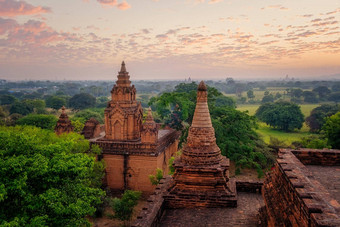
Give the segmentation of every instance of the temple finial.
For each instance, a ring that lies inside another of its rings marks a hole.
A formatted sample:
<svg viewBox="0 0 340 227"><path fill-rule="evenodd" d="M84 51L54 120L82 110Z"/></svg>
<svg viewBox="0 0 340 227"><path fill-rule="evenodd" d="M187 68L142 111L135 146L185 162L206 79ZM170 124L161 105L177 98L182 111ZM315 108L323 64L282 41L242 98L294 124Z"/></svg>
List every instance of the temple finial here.
<svg viewBox="0 0 340 227"><path fill-rule="evenodd" d="M198 90L201 91L207 91L207 87L205 83L203 82L205 81L201 81L198 87Z"/></svg>
<svg viewBox="0 0 340 227"><path fill-rule="evenodd" d="M121 68L120 72L126 72L125 62L123 61L122 60Z"/></svg>
<svg viewBox="0 0 340 227"><path fill-rule="evenodd" d="M146 121L150 122L148 121L153 121L153 119L151 107L149 107L148 110L148 112L146 120Z"/></svg>
<svg viewBox="0 0 340 227"><path fill-rule="evenodd" d="M65 108L66 110L65 106L62 106L61 111L62 109L62 114L65 114Z"/></svg>

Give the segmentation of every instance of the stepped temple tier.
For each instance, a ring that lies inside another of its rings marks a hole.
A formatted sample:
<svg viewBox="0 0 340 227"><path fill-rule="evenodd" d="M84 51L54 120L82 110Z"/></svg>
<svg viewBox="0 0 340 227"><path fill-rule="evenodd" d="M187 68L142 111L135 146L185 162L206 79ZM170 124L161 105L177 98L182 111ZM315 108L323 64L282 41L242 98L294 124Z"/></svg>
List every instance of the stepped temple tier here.
<svg viewBox="0 0 340 227"><path fill-rule="evenodd" d="M73 132L74 128L71 123L71 122L68 117L68 116L65 112L65 108L64 106L60 109L62 109L62 112L60 116L59 115L59 120L58 120L56 125L54 129L55 133L58 135L63 134L61 133L66 133Z"/></svg>
<svg viewBox="0 0 340 227"><path fill-rule="evenodd" d="M125 63L122 62L120 71L118 74L118 79L113 87L111 91L111 98L105 110L105 132L94 138L90 139L91 143L98 144L102 149L102 157L105 161L106 165L106 182L111 189L125 190L126 189L139 190L145 192L152 192L154 188L151 184L148 175L156 173L156 169L159 168L163 170L164 174L168 174L168 162L170 158L177 150L178 140L180 133L173 129L161 130L157 126L153 119L151 109L149 109L147 117L143 124L143 110L140 102L136 101L136 88L131 83L129 74L126 69Z"/></svg>
<svg viewBox="0 0 340 227"><path fill-rule="evenodd" d="M236 207L237 203L236 188L235 181L229 179L229 159L222 156L219 148L216 143L215 133L212 125L207 102L207 88L203 80L198 86L196 107L192 123L187 139L187 143L183 149L181 157L175 160L173 166L175 167L175 171L172 182L169 189L169 193L165 198L168 207L173 208L217 207Z"/></svg>

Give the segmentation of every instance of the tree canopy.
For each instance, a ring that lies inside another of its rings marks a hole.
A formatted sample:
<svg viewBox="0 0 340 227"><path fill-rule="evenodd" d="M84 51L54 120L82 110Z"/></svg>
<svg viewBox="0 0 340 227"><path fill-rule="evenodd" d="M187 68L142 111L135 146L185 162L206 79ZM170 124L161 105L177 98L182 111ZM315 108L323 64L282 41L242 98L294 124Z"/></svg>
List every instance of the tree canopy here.
<svg viewBox="0 0 340 227"><path fill-rule="evenodd" d="M326 120L326 117L333 115L340 110L340 106L336 105L324 104L320 106L315 108L311 111L310 116L305 119L306 123L309 127L311 132L319 132L321 129Z"/></svg>
<svg viewBox="0 0 340 227"><path fill-rule="evenodd" d="M245 112L241 112L235 109L235 101L228 97L226 97L214 88L208 86L208 104L214 129L215 129L216 143L220 147L222 154L235 161L238 167L242 167L257 168L260 177L264 168L272 164L274 160L273 155L269 152L269 148L258 136L254 130L257 126L255 117L250 116ZM174 127L182 131L182 141L185 141L189 127L183 127L183 122L187 125L191 123L195 109L196 101L197 83L191 83L189 84L181 84L172 92L164 93L157 97L153 97L149 103L156 111L161 118L166 120L171 119L167 122L176 123L182 127Z"/></svg>
<svg viewBox="0 0 340 227"><path fill-rule="evenodd" d="M293 103L284 101L279 101L274 103L267 103L263 104L257 109L256 114L258 119L277 129L285 131L290 131L296 129L300 129L302 126L304 121L304 117L299 106Z"/></svg>
<svg viewBox="0 0 340 227"><path fill-rule="evenodd" d="M96 103L96 98L93 96L87 93L81 93L73 96L69 101L69 105L71 108L78 109L83 109L87 108L94 107Z"/></svg>
<svg viewBox="0 0 340 227"><path fill-rule="evenodd" d="M328 138L328 144L333 147L332 148L336 149L340 149L340 112L337 112L336 114L327 118L326 122L322 128L325 134L326 138Z"/></svg>
<svg viewBox="0 0 340 227"><path fill-rule="evenodd" d="M93 214L96 210L95 206L101 202L100 198L105 193L99 188L103 174L103 163L95 161L95 155L100 150L94 147L90 149L89 142L79 135L74 133L64 134L59 137L52 132L34 127L28 126L17 126L15 127L0 127L0 225L5 226L79 226L90 225L84 216Z"/></svg>
<svg viewBox="0 0 340 227"><path fill-rule="evenodd" d="M16 123L16 124L21 125L29 125L39 127L43 129L46 129L53 130L55 126L58 119L53 115L35 114L31 114L19 119Z"/></svg>

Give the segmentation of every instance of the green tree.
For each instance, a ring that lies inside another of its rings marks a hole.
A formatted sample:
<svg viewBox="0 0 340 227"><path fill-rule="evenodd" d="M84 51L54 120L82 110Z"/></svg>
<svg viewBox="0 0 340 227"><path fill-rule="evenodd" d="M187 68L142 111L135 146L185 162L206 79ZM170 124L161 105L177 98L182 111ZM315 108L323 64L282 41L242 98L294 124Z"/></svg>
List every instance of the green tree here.
<svg viewBox="0 0 340 227"><path fill-rule="evenodd" d="M120 220L124 221L125 226L129 226L129 223L131 219L133 212L133 208L138 204L138 200L139 200L141 196L141 192L138 191L126 190L121 198L115 198L113 199L111 204L112 208L114 211L114 217L119 219Z"/></svg>
<svg viewBox="0 0 340 227"><path fill-rule="evenodd" d="M314 87L313 92L317 93L320 99L323 99L327 97L331 92L331 90L326 86L319 86L315 88Z"/></svg>
<svg viewBox="0 0 340 227"><path fill-rule="evenodd" d="M248 89L247 94L248 99L252 99L256 97L255 96L253 90L249 90Z"/></svg>
<svg viewBox="0 0 340 227"><path fill-rule="evenodd" d="M290 90L290 94L292 98L300 98L303 94L303 90L299 88L297 89L292 89Z"/></svg>
<svg viewBox="0 0 340 227"><path fill-rule="evenodd" d="M86 110L82 110L76 113L72 119L73 120L78 120L83 123L84 123L91 118L95 118L97 120L101 123L104 123L104 115L94 111L91 109L84 109Z"/></svg>
<svg viewBox="0 0 340 227"><path fill-rule="evenodd" d="M64 98L57 96L48 96L50 97L46 98L46 106L52 108L56 110L59 110L62 106L66 106L66 100Z"/></svg>
<svg viewBox="0 0 340 227"><path fill-rule="evenodd" d="M219 147L220 147L222 154L226 156L236 163L237 167L246 168L256 168L259 174L259 178L263 174L262 170L274 163L275 158L271 153L269 148L260 139L255 131L257 127L256 119L254 116L250 116L245 112L241 112L232 108L224 107L225 108L220 107L211 111L212 122L215 130L216 142Z"/></svg>
<svg viewBox="0 0 340 227"><path fill-rule="evenodd" d="M0 225L5 226L82 226L89 225L86 215L91 215L96 211L95 206L99 204L104 192L98 187L98 183L103 175L103 163L95 161L99 148L90 149L89 142L79 135L74 133L66 134L58 137L52 132L34 127L30 126L18 126L16 127L0 127Z"/></svg>
<svg viewBox="0 0 340 227"><path fill-rule="evenodd" d="M152 185L158 185L160 181L163 177L163 170L158 168L157 167L156 174L154 175L149 175L149 178Z"/></svg>
<svg viewBox="0 0 340 227"><path fill-rule="evenodd" d="M16 123L19 125L29 125L39 127L43 129L46 129L53 130L55 126L58 119L53 115L35 114L31 114L19 119Z"/></svg>
<svg viewBox="0 0 340 227"><path fill-rule="evenodd" d="M309 103L317 103L318 101L318 99L315 92L309 91L305 91L303 92L304 102Z"/></svg>
<svg viewBox="0 0 340 227"><path fill-rule="evenodd" d="M266 94L268 95L264 95L264 97L263 97L261 102L263 103L274 102L274 96L271 94Z"/></svg>
<svg viewBox="0 0 340 227"><path fill-rule="evenodd" d="M69 106L74 109L82 109L94 107L96 103L96 98L91 95L87 93L81 93L73 96L69 101Z"/></svg>
<svg viewBox="0 0 340 227"><path fill-rule="evenodd" d="M336 149L340 149L340 112L339 112L334 115L327 118L326 123L323 125L322 130L324 131L325 135L328 140L328 144L333 148Z"/></svg>
<svg viewBox="0 0 340 227"><path fill-rule="evenodd" d="M339 103L340 101L340 92L333 92L335 93L331 93L328 98L329 101L334 101L332 102Z"/></svg>
<svg viewBox="0 0 340 227"><path fill-rule="evenodd" d="M16 101L18 100L13 96L11 95L0 95L0 105L8 105L12 104Z"/></svg>
<svg viewBox="0 0 340 227"><path fill-rule="evenodd" d="M326 104L324 104L320 106L315 108L311 111L310 116L305 119L306 123L309 127L311 132L319 132L321 129L326 120L326 117L328 117L335 114L336 113L340 110L340 106L336 105Z"/></svg>
<svg viewBox="0 0 340 227"><path fill-rule="evenodd" d="M279 102L262 104L256 111L256 117L260 120L277 129L285 131L290 131L296 129L300 129L302 126L304 121L304 117L299 106L293 103L289 102L281 101L277 101Z"/></svg>
<svg viewBox="0 0 340 227"><path fill-rule="evenodd" d="M27 115L33 112L34 108L32 106L25 102L21 102L18 101L14 102L11 106L10 110L10 114L14 114L15 113L23 115Z"/></svg>

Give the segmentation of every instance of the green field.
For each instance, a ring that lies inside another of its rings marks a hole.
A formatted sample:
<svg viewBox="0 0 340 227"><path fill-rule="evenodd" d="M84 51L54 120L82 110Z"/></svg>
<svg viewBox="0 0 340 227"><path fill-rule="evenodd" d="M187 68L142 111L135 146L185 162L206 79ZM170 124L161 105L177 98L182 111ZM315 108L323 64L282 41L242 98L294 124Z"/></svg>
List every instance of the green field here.
<svg viewBox="0 0 340 227"><path fill-rule="evenodd" d="M293 132L289 132L289 133L276 130L272 128L266 124L262 122L259 123L259 128L256 130L259 135L262 136L263 140L267 143L269 143L270 139L270 137L274 137L285 142L288 146L289 145L294 141L300 140L303 137L310 135L309 128L304 124L302 128ZM238 105L237 109L241 111L248 111L249 115L254 115L256 111L260 105L255 105L248 104L244 105ZM303 104L301 105L300 105L302 113L303 113L306 118L310 115L311 110L320 105L318 104Z"/></svg>
<svg viewBox="0 0 340 227"><path fill-rule="evenodd" d="M257 110L260 105L258 104L238 104L237 109L237 110L244 111L248 111L249 115L255 115L256 110ZM311 110L321 105L319 104L302 104L298 106L302 107L301 108L301 110L305 117L308 117L310 114Z"/></svg>

